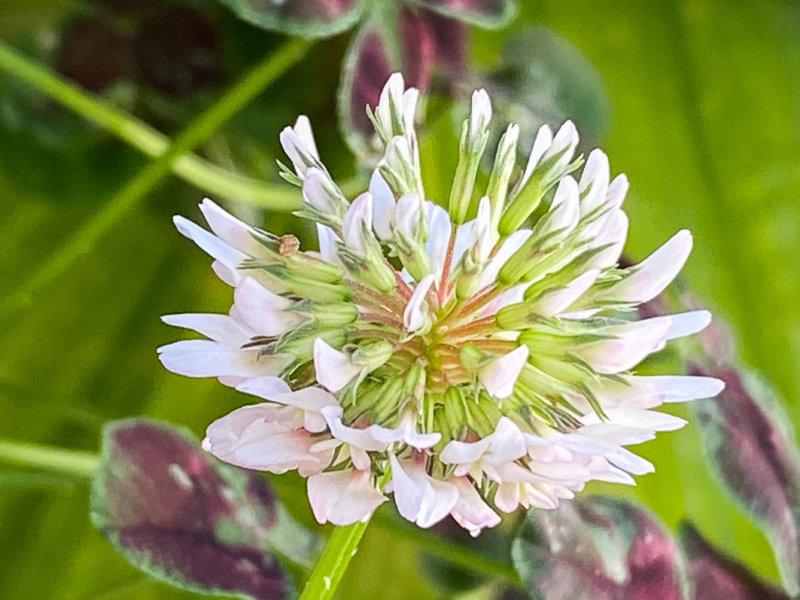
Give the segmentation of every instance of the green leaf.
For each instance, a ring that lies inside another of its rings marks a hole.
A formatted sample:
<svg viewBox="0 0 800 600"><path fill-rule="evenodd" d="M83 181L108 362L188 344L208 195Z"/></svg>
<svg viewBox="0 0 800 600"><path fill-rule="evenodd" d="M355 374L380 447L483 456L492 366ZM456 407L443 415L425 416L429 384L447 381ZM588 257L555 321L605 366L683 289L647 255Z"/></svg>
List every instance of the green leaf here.
<svg viewBox="0 0 800 600"><path fill-rule="evenodd" d="M337 34L353 26L360 17L364 7L364 0L285 0L278 2L271 0L217 0L227 6L240 18L262 28L310 38L327 37Z"/></svg>

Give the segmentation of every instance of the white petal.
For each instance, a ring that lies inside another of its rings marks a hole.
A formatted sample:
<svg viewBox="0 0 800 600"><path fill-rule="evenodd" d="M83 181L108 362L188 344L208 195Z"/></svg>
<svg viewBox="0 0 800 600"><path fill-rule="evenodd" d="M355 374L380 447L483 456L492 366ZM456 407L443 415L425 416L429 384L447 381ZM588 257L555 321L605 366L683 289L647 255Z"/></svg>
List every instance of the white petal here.
<svg viewBox="0 0 800 600"><path fill-rule="evenodd" d="M178 314L162 316L162 321L169 325L193 330L229 348L236 349L249 342L253 336L253 332L239 323L228 315L214 314Z"/></svg>
<svg viewBox="0 0 800 600"><path fill-rule="evenodd" d="M671 324L668 332L667 339L675 339L691 335L699 332L706 328L711 322L711 314L707 309L687 312L668 315Z"/></svg>
<svg viewBox="0 0 800 600"><path fill-rule="evenodd" d="M492 116L492 109L490 99L485 89L480 89L473 92L471 102L471 111L469 119L469 137L470 145L474 147L478 145L487 129Z"/></svg>
<svg viewBox="0 0 800 600"><path fill-rule="evenodd" d="M692 237L689 231L683 229L674 236L633 269L630 275L609 289L603 296L627 302L643 303L650 300L663 291L670 282L674 279L685 263L692 248Z"/></svg>
<svg viewBox="0 0 800 600"><path fill-rule="evenodd" d="M352 446L368 451L384 451L389 444L379 441L373 436L371 427L360 429L355 428L344 425L341 418L342 414L342 409L338 405L322 407L321 412L324 417L333 436L337 439Z"/></svg>
<svg viewBox="0 0 800 600"><path fill-rule="evenodd" d="M362 371L362 367L352 364L348 355L331 347L321 338L315 338L313 349L313 359L317 382L332 392L338 392Z"/></svg>
<svg viewBox="0 0 800 600"><path fill-rule="evenodd" d="M491 439L491 435L475 442L467 442L455 440L448 442L443 449L439 456L440 461L446 464L451 464L468 465L479 461L488 449Z"/></svg>
<svg viewBox="0 0 800 600"><path fill-rule="evenodd" d="M519 347L505 355L493 360L478 370L478 378L489 394L497 398L505 398L511 395L517 379L528 357L529 351L527 346L519 346Z"/></svg>
<svg viewBox="0 0 800 600"><path fill-rule="evenodd" d="M662 412L629 408L618 408L605 411L608 418L608 422L651 431L670 431L679 429L686 424L686 420ZM582 423L586 425L601 422L598 416L593 412L581 418Z"/></svg>
<svg viewBox="0 0 800 600"><path fill-rule="evenodd" d="M207 231L181 216L174 216L173 221L178 231L186 237L194 241L201 249L221 263L229 269L235 271L239 266L248 256L232 247Z"/></svg>
<svg viewBox="0 0 800 600"><path fill-rule="evenodd" d="M547 293L536 301L533 306L538 313L546 317L552 317L558 315L566 310L589 289L601 271L593 269L582 274L570 282L565 286Z"/></svg>
<svg viewBox="0 0 800 600"><path fill-rule="evenodd" d="M414 460L398 461L394 455L390 453L389 457L392 470L392 481L395 500L399 513L405 518L423 528L428 528L445 518L455 506L459 499L459 491L453 484L438 480L428 475L423 466Z"/></svg>
<svg viewBox="0 0 800 600"><path fill-rule="evenodd" d="M418 194L404 194L398 201L396 206L395 225L399 233L412 240L417 238L420 230L420 226L424 217L423 212L424 208L423 203Z"/></svg>
<svg viewBox="0 0 800 600"><path fill-rule="evenodd" d="M259 336L279 336L294 329L307 320L306 316L289 311L294 304L291 300L274 294L249 277L245 277L238 283L234 292L234 304L236 317L248 325Z"/></svg>
<svg viewBox="0 0 800 600"><path fill-rule="evenodd" d="M386 182L376 168L371 176L369 186L369 192L372 196L373 212L373 227L376 234L381 240L389 240L392 236L391 226L394 222L395 216L395 201L393 193Z"/></svg>
<svg viewBox="0 0 800 600"><path fill-rule="evenodd" d="M517 191L525 184L536 167L553 141L553 136L552 131L548 125L542 125L538 131L533 143L524 172L517 187Z"/></svg>
<svg viewBox="0 0 800 600"><path fill-rule="evenodd" d="M364 231L372 228L372 196L368 193L363 193L356 198L351 204L344 216L342 228L343 240L348 247L363 252L365 249Z"/></svg>
<svg viewBox="0 0 800 600"><path fill-rule="evenodd" d="M310 476L307 483L309 500L316 520L320 523L330 522L338 526L348 525L360 521L366 521L378 506L388 499L376 489L369 471L347 470L320 473Z"/></svg>
<svg viewBox="0 0 800 600"><path fill-rule="evenodd" d="M628 233L628 219L623 210L614 210L607 216L594 240L593 248L604 248L591 258L585 268L602 270L616 265L619 260Z"/></svg>
<svg viewBox="0 0 800 600"><path fill-rule="evenodd" d="M521 229L512 233L503 241L495 254L489 262L479 278L479 287L482 288L494 282L501 268L505 263L522 245L530 236L532 232L530 229Z"/></svg>
<svg viewBox="0 0 800 600"><path fill-rule="evenodd" d="M451 233L451 225L449 215L443 208L431 202L426 202L425 207L429 230L429 235L425 245L425 250L429 257L436 279L437 287L441 285L442 272Z"/></svg>
<svg viewBox="0 0 800 600"><path fill-rule="evenodd" d="M335 241L341 241L332 229L324 225L316 223L318 241L320 252L320 257L327 262L332 264L339 265L340 263L336 250Z"/></svg>
<svg viewBox="0 0 800 600"><path fill-rule="evenodd" d="M483 528L493 527L499 524L502 519L483 500L471 482L466 478L458 477L448 480L457 488L459 495L458 501L452 510L451 515L459 525L468 530L471 536L476 537Z"/></svg>
<svg viewBox="0 0 800 600"><path fill-rule="evenodd" d="M424 328L428 322L427 305L425 298L434 280L434 274L428 274L420 280L406 306L403 316L403 321L405 329L410 333L414 333Z"/></svg>
<svg viewBox="0 0 800 600"><path fill-rule="evenodd" d="M305 201L320 213L324 215L334 215L336 211L336 206L328 191L330 180L329 176L319 169L315 167L310 167L306 172L302 185L302 194Z"/></svg>
<svg viewBox="0 0 800 600"><path fill-rule="evenodd" d="M232 247L250 256L257 257L270 258L270 253L254 238L255 230L223 209L211 200L205 197L199 207L214 234L223 241Z"/></svg>
<svg viewBox="0 0 800 600"><path fill-rule="evenodd" d="M233 350L211 340L183 340L158 348L159 359L166 368L172 372L191 377L212 377L226 376L255 377L263 375L279 375L291 360L285 356L259 356L260 349Z"/></svg>
<svg viewBox="0 0 800 600"><path fill-rule="evenodd" d="M629 182L627 176L624 174L620 174L612 180L608 187L606 202L609 207L620 208L629 189Z"/></svg>
<svg viewBox="0 0 800 600"><path fill-rule="evenodd" d="M580 207L580 212L582 217L591 212L605 203L610 178L609 171L609 162L605 153L598 149L594 149L589 155L581 176L580 183L581 202Z"/></svg>

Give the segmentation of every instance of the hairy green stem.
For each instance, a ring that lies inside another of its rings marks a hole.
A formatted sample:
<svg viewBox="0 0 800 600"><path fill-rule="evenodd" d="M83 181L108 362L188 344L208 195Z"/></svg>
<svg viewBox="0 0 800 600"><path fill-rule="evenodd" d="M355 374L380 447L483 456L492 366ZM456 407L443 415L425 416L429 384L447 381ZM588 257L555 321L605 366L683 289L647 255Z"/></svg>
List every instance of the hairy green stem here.
<svg viewBox="0 0 800 600"><path fill-rule="evenodd" d="M484 556L457 543L446 540L379 511L372 519L374 525L398 537L412 540L418 548L431 555L471 571L500 579L511 585L520 586L519 578L511 565L493 558ZM92 478L100 463L100 457L94 453L0 439L0 463L37 469L51 473L85 479ZM320 575L319 582L325 587L325 577L331 577L326 571L339 564L338 584L347 565L341 562L346 558L349 563L366 528L367 523L358 523L351 527L336 527L314 571L324 568L325 572ZM285 478L280 476L269 479L274 486L286 493L297 493L296 486ZM303 593L303 600L317 597L309 594L308 587ZM343 553L345 545L352 545L348 553ZM323 556L330 555L323 564Z"/></svg>
<svg viewBox="0 0 800 600"><path fill-rule="evenodd" d="M294 39L266 58L191 123L175 140L168 150L142 170L112 197L110 201L67 241L59 251L32 273L30 277L17 289L0 302L0 317L4 317L29 304L35 295L91 250L104 233L119 221L169 173L173 164L180 157L200 143L274 81L284 73L304 55L310 44L306 40Z"/></svg>
<svg viewBox="0 0 800 600"><path fill-rule="evenodd" d="M357 552L358 545L368 525L368 522L358 522L345 526L336 527L326 543L325 547L306 584L299 600L327 600L332 598L350 562Z"/></svg>
<svg viewBox="0 0 800 600"><path fill-rule="evenodd" d="M130 145L152 158L157 158L164 154L170 146L170 139L152 127L108 103L96 99L72 83L50 72L19 52L0 41L0 69L20 79L96 125L115 135ZM173 173L193 185L215 196L247 203L273 210L289 210L299 207L299 200L296 191L288 186L267 183L228 171L187 151L171 163Z"/></svg>

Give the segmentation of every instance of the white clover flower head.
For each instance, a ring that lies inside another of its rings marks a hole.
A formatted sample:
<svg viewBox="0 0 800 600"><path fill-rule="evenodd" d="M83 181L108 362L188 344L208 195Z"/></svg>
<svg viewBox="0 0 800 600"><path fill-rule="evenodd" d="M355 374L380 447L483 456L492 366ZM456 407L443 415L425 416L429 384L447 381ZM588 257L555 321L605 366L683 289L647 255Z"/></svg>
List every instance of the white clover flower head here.
<svg viewBox="0 0 800 600"><path fill-rule="evenodd" d="M308 120L302 117L280 137L293 168L283 167L285 179L301 187L305 203L300 215L317 223L320 252L301 251L294 236L278 237L242 223L207 199L200 207L213 233L177 216L177 228L214 258L214 271L236 290L229 315L188 314L165 317L167 323L197 331L209 339L179 341L158 350L163 364L174 373L213 378L263 400L220 418L209 427L204 447L219 458L240 466L279 473L295 469L308 480L309 498L318 521L344 524L366 519L392 493L400 515L426 528L449 515L474 534L499 522L497 511L510 512L519 506L553 508L594 480L633 483L632 476L652 471L652 465L623 448L684 424L681 419L651 410L661 404L715 396L723 384L707 377L634 375L632 368L671 339L696 333L708 324L710 315L704 311L637 320L633 308L659 294L679 272L691 249L691 234L682 230L639 265L624 270L617 265L629 224L621 207L628 183L622 174L611 181L607 156L594 149L578 179L571 175L581 165L574 155L579 135L568 121L554 135L547 126L540 128L523 169L517 158L518 127L510 125L500 141L486 190L476 190L476 176L488 139L492 107L485 91L475 92L470 117L465 121L456 176L445 208L425 196L414 122L418 96L397 74L390 78L372 117L384 151L365 192L348 201L320 160Z"/></svg>

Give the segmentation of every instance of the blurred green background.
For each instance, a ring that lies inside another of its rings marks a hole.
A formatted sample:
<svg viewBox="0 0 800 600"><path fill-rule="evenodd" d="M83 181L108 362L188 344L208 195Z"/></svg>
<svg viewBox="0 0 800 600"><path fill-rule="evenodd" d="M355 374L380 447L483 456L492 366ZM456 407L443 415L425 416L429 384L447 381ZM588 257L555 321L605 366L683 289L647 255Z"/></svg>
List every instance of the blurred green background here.
<svg viewBox="0 0 800 600"><path fill-rule="evenodd" d="M632 223L627 254L640 259L680 228L692 229L696 247L685 271L686 283L701 302L731 326L739 357L766 375L787 398L787 412L795 423L800 419L800 309L800 68L800 3L787 0L622 1L522 0L520 15L506 31L472 31L472 66L493 68L508 35L544 25L595 69L576 76L575 86L587 85L604 99L599 106L561 98L565 113L600 139L615 172L625 171L633 184L626 205ZM178 212L194 218L203 192L169 176L119 223L107 230L98 245L20 310L0 320L0 438L96 451L103 422L137 414L183 423L200 435L208 421L242 404L242 397L212 381L185 379L166 372L156 360L155 347L175 339L177 334L158 320L163 313L228 310L231 291L214 277L204 255L174 231L169 217ZM0 276L5 294L15 291L44 261L64 251L72 233L95 214L147 159L0 71ZM66 477L0 466L0 599L190 598L146 577L128 565L89 524L87 484ZM197 150L215 162L255 177L276 181L277 133L299 113L311 115L323 156L336 176L353 176L353 162L335 124L335 98L341 61L349 33L319 42L301 62ZM670 526L689 516L710 539L772 580L777 573L767 542L711 478L695 428L691 425L638 449L657 465L657 473L639 479L637 488L593 487L640 499ZM243 24L210 1L193 3L208 14L220 47L220 68L188 91L166 92L126 80L105 93L111 100L171 135L279 41L280 37ZM451 597L428 579L414 541L374 524L345 579L340 598L392 600ZM4 0L0 5L0 39L53 66L60 33L86 9L82 3L58 0ZM280 233L298 228L292 218L239 205L237 214ZM286 504L299 519L311 522L301 487L280 486ZM88 64L109 58L98 52L87 57ZM530 59L551 65L552 57L538 55ZM426 155L447 164L437 148ZM471 597L487 597L488 591L478 589Z"/></svg>

